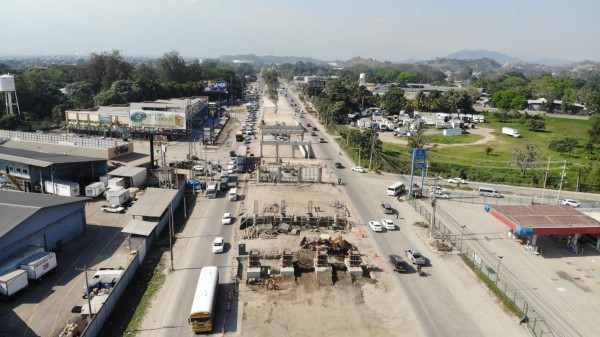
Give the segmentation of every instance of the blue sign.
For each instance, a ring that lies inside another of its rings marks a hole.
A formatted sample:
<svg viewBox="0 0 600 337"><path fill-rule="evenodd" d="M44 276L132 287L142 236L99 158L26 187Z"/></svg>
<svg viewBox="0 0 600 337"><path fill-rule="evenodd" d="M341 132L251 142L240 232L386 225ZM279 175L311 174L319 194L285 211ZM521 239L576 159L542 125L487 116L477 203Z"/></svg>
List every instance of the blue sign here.
<svg viewBox="0 0 600 337"><path fill-rule="evenodd" d="M212 81L208 81L204 82L205 87L204 91L207 92L220 92L227 93L228 89L227 82L223 81L211 82Z"/></svg>
<svg viewBox="0 0 600 337"><path fill-rule="evenodd" d="M427 153L427 149L413 149L413 166L416 167L424 168L426 165Z"/></svg>

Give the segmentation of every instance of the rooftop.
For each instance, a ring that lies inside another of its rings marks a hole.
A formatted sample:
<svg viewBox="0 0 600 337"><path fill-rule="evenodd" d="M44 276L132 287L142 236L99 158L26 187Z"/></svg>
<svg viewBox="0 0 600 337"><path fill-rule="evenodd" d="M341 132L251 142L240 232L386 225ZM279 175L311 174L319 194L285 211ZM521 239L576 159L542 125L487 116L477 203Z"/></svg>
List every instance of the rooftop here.
<svg viewBox="0 0 600 337"><path fill-rule="evenodd" d="M84 162L105 161L106 159L101 158L87 157L75 155L69 155L65 153L60 154L40 151L34 151L17 148L13 148L4 146L0 146L0 160L11 161L25 164L40 167L49 167L55 164L71 163Z"/></svg>
<svg viewBox="0 0 600 337"><path fill-rule="evenodd" d="M127 212L127 215L151 217L160 217L168 208L172 200L180 190L174 189L148 188L143 194Z"/></svg>
<svg viewBox="0 0 600 337"><path fill-rule="evenodd" d="M600 234L600 223L593 218L567 205L539 205L517 206L507 206L496 205L492 206L486 206L489 213L520 234L524 234L528 235L535 234Z"/></svg>

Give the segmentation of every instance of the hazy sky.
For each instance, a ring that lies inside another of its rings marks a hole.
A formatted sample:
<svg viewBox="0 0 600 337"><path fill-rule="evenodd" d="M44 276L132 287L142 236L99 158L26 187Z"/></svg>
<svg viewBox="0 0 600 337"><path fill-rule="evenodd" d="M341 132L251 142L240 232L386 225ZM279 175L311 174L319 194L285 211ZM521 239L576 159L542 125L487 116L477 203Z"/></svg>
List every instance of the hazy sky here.
<svg viewBox="0 0 600 337"><path fill-rule="evenodd" d="M309 56L326 60L346 59L356 56L395 61L441 57L463 49L479 49L492 50L523 59L554 58L600 61L600 0L395 0L345 0L299 0L295 1L255 0L0 0L0 55L61 54L100 52L116 49L129 56L160 56L167 51L176 50L184 57L209 58L223 55L246 54L289 56Z"/></svg>

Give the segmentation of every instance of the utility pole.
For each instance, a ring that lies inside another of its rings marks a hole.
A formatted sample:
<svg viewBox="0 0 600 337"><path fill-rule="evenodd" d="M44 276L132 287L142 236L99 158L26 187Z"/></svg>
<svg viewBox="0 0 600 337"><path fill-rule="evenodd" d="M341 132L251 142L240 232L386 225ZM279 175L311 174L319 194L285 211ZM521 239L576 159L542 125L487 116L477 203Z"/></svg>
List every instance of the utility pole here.
<svg viewBox="0 0 600 337"><path fill-rule="evenodd" d="M542 198L541 202L543 205L545 192L547 182L547 178L549 173L550 157L550 155L548 159L547 169L545 173L545 178L543 187Z"/></svg>
<svg viewBox="0 0 600 337"><path fill-rule="evenodd" d="M433 193L432 202L431 201L432 207L431 226L430 233L430 237L433 235L434 231L435 224L436 204L436 194L434 189ZM436 175L434 182L435 180L435 185L433 186L437 186L437 182L438 178Z"/></svg>
<svg viewBox="0 0 600 337"><path fill-rule="evenodd" d="M565 175L566 175L566 171L567 167L566 168L567 160L565 160L564 159L562 168L561 179L559 189L557 197L557 205L558 205L560 201L561 193Z"/></svg>
<svg viewBox="0 0 600 337"><path fill-rule="evenodd" d="M87 270L88 270L87 265L86 266L85 264L83 269L76 268L76 270L82 270L84 271L85 281L85 293L88 304L89 313L90 317L90 322L93 317L91 302L90 293L89 283L88 279Z"/></svg>
<svg viewBox="0 0 600 337"><path fill-rule="evenodd" d="M169 221L168 226L169 224L169 245L170 249L171 265L171 271L175 270L174 269L173 252L173 246L172 242L173 234L173 219L172 202L170 203L169 212L170 212L169 217Z"/></svg>

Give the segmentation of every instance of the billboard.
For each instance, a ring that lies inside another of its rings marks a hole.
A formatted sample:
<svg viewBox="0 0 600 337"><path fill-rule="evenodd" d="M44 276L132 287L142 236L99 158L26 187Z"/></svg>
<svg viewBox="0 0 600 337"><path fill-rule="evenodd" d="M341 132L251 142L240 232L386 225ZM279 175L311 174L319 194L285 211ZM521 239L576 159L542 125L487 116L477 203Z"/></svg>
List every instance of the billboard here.
<svg viewBox="0 0 600 337"><path fill-rule="evenodd" d="M179 129L186 129L186 121L185 112L160 111L142 110L129 110L130 127L149 127L156 128Z"/></svg>
<svg viewBox="0 0 600 337"><path fill-rule="evenodd" d="M227 93L228 89L227 82L223 81L205 81L204 84L205 88L204 91L207 92L218 92Z"/></svg>
<svg viewBox="0 0 600 337"><path fill-rule="evenodd" d="M109 148L107 149L108 155L108 159L112 159L124 156L134 152L133 143L128 143L123 145Z"/></svg>

